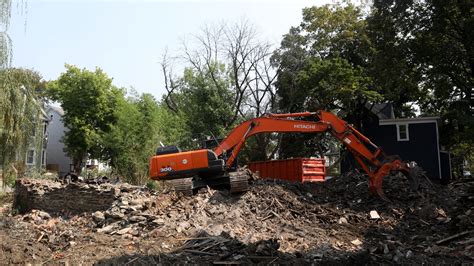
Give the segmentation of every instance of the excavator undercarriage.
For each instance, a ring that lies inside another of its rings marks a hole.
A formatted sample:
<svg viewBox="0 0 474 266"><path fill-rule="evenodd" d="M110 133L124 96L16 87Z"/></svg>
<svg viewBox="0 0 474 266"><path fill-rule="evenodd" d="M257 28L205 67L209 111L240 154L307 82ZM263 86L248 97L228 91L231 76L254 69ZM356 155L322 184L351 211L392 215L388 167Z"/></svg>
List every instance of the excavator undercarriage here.
<svg viewBox="0 0 474 266"><path fill-rule="evenodd" d="M192 196L196 190L206 187L210 187L219 189L220 188L228 189L230 193L237 193L244 192L248 190L249 182L251 176L248 170L237 170L237 171L226 173L222 175L205 178L202 178L198 176L192 177L187 178L175 179L171 181L174 187L176 192L188 196Z"/></svg>

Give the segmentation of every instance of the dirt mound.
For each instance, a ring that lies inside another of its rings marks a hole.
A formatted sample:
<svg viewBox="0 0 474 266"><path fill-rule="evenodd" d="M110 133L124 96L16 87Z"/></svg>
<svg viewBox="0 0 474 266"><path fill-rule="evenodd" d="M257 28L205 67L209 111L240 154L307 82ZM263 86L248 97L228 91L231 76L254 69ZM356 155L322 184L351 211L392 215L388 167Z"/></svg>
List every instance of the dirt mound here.
<svg viewBox="0 0 474 266"><path fill-rule="evenodd" d="M33 197L37 202L54 201L54 195L60 195L60 200L75 200L80 207L94 192L108 198L99 201L108 203L99 210L93 209L89 212L71 212L64 208L56 212L41 210L41 206L23 215L3 215L0 219L0 236L5 239L0 250L0 260L15 263L55 261L67 261L72 263L131 264L191 262L218 263L304 263L315 262L329 264L349 263L355 264L404 263L455 263L470 262L474 259L473 180L464 180L446 187L424 181L417 192L410 191L407 181L401 177L388 178L384 183L386 194L393 202L384 202L368 193L366 176L354 173L321 183L303 184L269 180L257 180L252 183L248 192L240 195L230 195L225 191L202 189L192 197L182 197L171 191L157 193L142 187L136 187L124 184L112 185L76 185L70 199L63 193L57 193L58 189L71 190L67 187L31 181L24 183L27 192L42 191ZM18 253L22 247L27 247L23 253Z"/></svg>

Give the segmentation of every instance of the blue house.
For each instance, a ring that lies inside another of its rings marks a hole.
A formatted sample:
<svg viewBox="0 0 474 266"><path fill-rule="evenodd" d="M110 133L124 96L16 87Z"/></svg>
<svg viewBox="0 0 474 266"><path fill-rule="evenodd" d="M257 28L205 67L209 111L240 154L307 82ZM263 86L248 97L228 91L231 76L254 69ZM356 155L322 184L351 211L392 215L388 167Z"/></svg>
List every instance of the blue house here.
<svg viewBox="0 0 474 266"><path fill-rule="evenodd" d="M439 144L439 138L438 125L439 117L395 118L391 104L374 104L366 107L370 111L363 124L362 132L375 143L382 148L387 155L399 155L404 161L415 161L425 171L427 176L434 181L447 182L452 178L452 174L450 156L449 152L442 151ZM354 166L352 160L344 160L342 164L342 171L346 171Z"/></svg>

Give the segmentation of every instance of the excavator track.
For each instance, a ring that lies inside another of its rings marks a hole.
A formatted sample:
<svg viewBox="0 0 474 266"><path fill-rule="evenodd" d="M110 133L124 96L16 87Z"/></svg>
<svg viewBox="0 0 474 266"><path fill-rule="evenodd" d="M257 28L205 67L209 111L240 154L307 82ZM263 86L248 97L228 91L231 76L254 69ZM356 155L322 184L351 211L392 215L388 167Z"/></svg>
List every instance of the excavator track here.
<svg viewBox="0 0 474 266"><path fill-rule="evenodd" d="M248 171L235 171L237 172L233 172L229 173L230 189L230 193L238 193L247 191L249 187L248 181L250 178Z"/></svg>
<svg viewBox="0 0 474 266"><path fill-rule="evenodd" d="M177 179L172 181L174 188L176 193L185 195L186 196L192 196L193 194L193 183L192 178L183 178L181 179Z"/></svg>

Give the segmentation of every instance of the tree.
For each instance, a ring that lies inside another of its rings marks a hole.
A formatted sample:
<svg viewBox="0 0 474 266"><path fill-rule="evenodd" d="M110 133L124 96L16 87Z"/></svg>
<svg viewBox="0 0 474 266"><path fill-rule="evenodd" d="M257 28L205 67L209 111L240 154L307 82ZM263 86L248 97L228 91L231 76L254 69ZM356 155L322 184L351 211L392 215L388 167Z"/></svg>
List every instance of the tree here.
<svg viewBox="0 0 474 266"><path fill-rule="evenodd" d="M11 44L11 40L7 32L11 15L11 0L0 0L0 69L6 68L10 66L12 54Z"/></svg>
<svg viewBox="0 0 474 266"><path fill-rule="evenodd" d="M122 92L112 85L112 79L107 76L103 71L97 68L94 72L84 69L80 69L72 65L66 65L66 72L61 74L59 78L48 85L49 94L52 99L60 103L65 112L63 119L65 125L68 129L63 140L66 146L66 150L73 160L75 171L79 173L84 159L89 156L93 158L100 158L104 152L103 147L100 143L100 139L102 134L110 130L110 126L116 121L114 110L118 98Z"/></svg>
<svg viewBox="0 0 474 266"><path fill-rule="evenodd" d="M37 121L40 114L42 106L41 89L43 85L42 79L39 73L26 69L21 69L10 68L0 70L0 132L0 164L2 167L4 177L11 177L15 178L18 173L18 167L13 166L18 160L20 164L24 164L24 155L26 152L28 141L31 136L31 131L42 124ZM7 182L9 178L4 178L3 182Z"/></svg>
<svg viewBox="0 0 474 266"><path fill-rule="evenodd" d="M429 0L425 1L375 1L373 11L369 19L369 26L373 42L377 50L377 54L374 58L371 72L375 82L387 91L395 91L399 96L398 106L405 101L413 101L420 107L422 115L438 116L442 118L440 126L440 142L445 148L454 152L460 164L464 158L474 158L473 144L474 140L474 97L472 97L474 62L474 18L473 13L474 4L470 1L446 1ZM391 98L397 103L397 96L393 94Z"/></svg>
<svg viewBox="0 0 474 266"><path fill-rule="evenodd" d="M156 143L157 122L156 117L156 104L150 95L143 95L139 98L130 97L126 99L123 97L118 97L116 107L114 111L117 120L114 124L110 126L110 130L102 135L101 140L105 150L104 159L108 159L111 165L118 174L126 177L127 181L136 184L141 182L147 173L147 169L148 159Z"/></svg>
<svg viewBox="0 0 474 266"><path fill-rule="evenodd" d="M129 97L117 97L116 107L114 111L117 121L111 126L110 130L102 135L101 140L104 150L103 159L108 161L116 173L125 177L128 182L136 184L144 184L148 178L148 165L149 159L154 153L159 143L180 143L181 139L190 140L188 136L184 137L183 134L187 134L186 128L178 116L173 114L157 101L149 94L139 95L133 91Z"/></svg>
<svg viewBox="0 0 474 266"><path fill-rule="evenodd" d="M12 61L12 41L8 34L8 31L11 14L12 0L0 0L0 113L2 116L0 119L0 133L1 137L0 156L0 164L2 168L3 184L4 186L10 177L16 178L16 170L13 164L16 160L16 156L24 151L25 147L27 133L31 132L32 123L29 123L32 113L39 111L34 94L34 88L29 83L32 77L37 75L41 79L37 74L32 71L21 69L9 69ZM21 12L25 8L22 1L20 8Z"/></svg>
<svg viewBox="0 0 474 266"><path fill-rule="evenodd" d="M379 89L385 100L389 102L393 105L396 117L402 117L415 116L414 110L413 106L420 102L426 95L419 87L422 72L414 59L412 46L413 40L413 31L416 27L412 20L415 10L411 9L412 1L375 1L370 14L367 19L367 26L368 34L373 49L373 53L369 59L368 72L372 78L374 85Z"/></svg>
<svg viewBox="0 0 474 266"><path fill-rule="evenodd" d="M10 22L12 7L12 0L0 0L0 69L4 69L10 67L12 59L13 54L12 47L12 41L8 33ZM20 11L22 15L26 14L27 6L27 0L19 2L16 6L19 12ZM26 27L26 20L25 18L25 29Z"/></svg>
<svg viewBox="0 0 474 266"><path fill-rule="evenodd" d="M276 74L270 63L271 47L268 43L260 41L253 26L246 21L230 25L223 24L204 27L200 33L192 37L195 49L189 49L189 43L184 43L184 54L176 56L187 63L187 67L182 76L177 78L172 76L172 63L166 53L162 62L162 66L167 92L163 100L174 113L183 112L188 118L189 124L194 136L198 138L211 133L217 136L224 136L226 132L242 120L262 115L272 111L275 103L275 90L273 85ZM270 145L271 140L270 135L260 135L255 137L259 146L259 152L253 153L260 159L265 159L271 154Z"/></svg>
<svg viewBox="0 0 474 266"><path fill-rule="evenodd" d="M380 99L380 94L372 85L371 79L367 73L366 68L371 49L366 30L366 25L361 9L349 4L346 6L328 5L303 9L303 21L300 26L291 28L288 34L284 36L280 48L276 50L273 56L273 63L279 67L277 86L277 94L279 98L279 108L285 111L293 112L318 108L344 110L348 113L354 113L369 100L374 101Z"/></svg>
<svg viewBox="0 0 474 266"><path fill-rule="evenodd" d="M420 5L415 5L417 12L415 18L425 27L421 27L415 32L417 37L414 44L415 57L423 72L423 78L420 86L429 96L422 104L422 111L427 114L441 116L443 120L440 130L441 137L440 141L443 146L452 150L458 159L454 162L457 168L456 175L461 176L462 159L470 159L473 168L474 148L474 97L473 93L474 83L474 5L471 1L438 1L432 0Z"/></svg>
<svg viewBox="0 0 474 266"><path fill-rule="evenodd" d="M201 138L205 135L214 135L219 136L224 134L224 129L230 126L232 122L234 113L231 107L233 95L229 88L229 81L226 75L224 65L216 63L215 69L205 72L196 72L191 69L186 69L184 75L182 82L182 87L180 88L181 98L178 104L179 108L187 118L189 128L192 135L196 138Z"/></svg>
<svg viewBox="0 0 474 266"><path fill-rule="evenodd" d="M347 120L360 129L365 114L365 105L369 102L376 102L382 100L381 90L373 85L373 81L367 70L369 60L373 51L367 33L367 26L362 10L351 4L345 5L328 5L303 9L303 20L298 27L292 27L289 32L284 36L280 46L274 53L272 59L273 63L279 70L276 84L278 100L278 108L284 112L314 111L320 109L336 111L344 111ZM286 136L279 153L283 156L291 156L312 155L322 148L317 145L304 145L309 144L320 143L320 136L310 136L298 134L292 134Z"/></svg>

